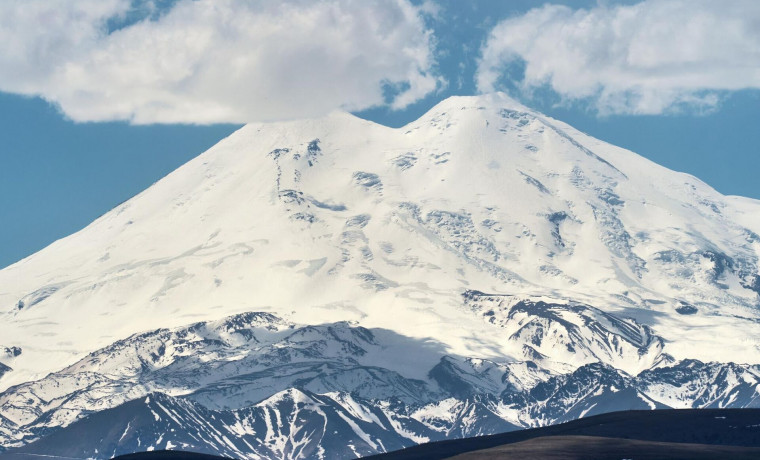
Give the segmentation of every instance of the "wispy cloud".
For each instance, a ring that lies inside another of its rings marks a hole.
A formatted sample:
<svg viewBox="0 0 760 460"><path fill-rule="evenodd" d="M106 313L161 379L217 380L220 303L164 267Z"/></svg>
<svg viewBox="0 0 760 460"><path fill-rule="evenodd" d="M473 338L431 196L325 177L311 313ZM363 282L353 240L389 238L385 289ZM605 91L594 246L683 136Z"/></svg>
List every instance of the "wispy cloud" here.
<svg viewBox="0 0 760 460"><path fill-rule="evenodd" d="M172 122L204 123L219 122L241 122L316 116L337 108L357 110L387 103L399 109L435 90L441 81L434 73L433 38L421 18L422 11L405 0L335 0L313 1L179 0L167 11L109 32L108 27L129 16L132 0L81 0L66 2L47 0L8 0L0 3L0 91L40 96L57 104L66 115L78 121L129 120L135 123ZM387 87L404 88L388 102Z"/></svg>
<svg viewBox="0 0 760 460"><path fill-rule="evenodd" d="M650 0L628 6L606 6L606 2L587 10L574 10L564 6L548 5L499 23L492 31L483 48L477 76L478 87L482 92L497 89L508 68L517 63L524 67L524 78L516 83L525 91L548 85L566 100L589 100L600 113L658 114L684 108L707 110L718 105L720 92L760 87L760 2L753 0Z"/></svg>

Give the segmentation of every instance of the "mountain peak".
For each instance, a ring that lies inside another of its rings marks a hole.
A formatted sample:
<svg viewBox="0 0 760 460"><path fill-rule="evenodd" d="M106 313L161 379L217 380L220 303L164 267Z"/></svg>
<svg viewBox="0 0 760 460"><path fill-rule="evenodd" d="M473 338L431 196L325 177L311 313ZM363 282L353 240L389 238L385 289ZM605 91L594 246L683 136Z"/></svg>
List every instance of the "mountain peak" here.
<svg viewBox="0 0 760 460"><path fill-rule="evenodd" d="M460 110L469 108L504 109L518 110L528 112L532 112L532 110L522 104L504 92L492 92L475 95L458 96L458 95L448 97L434 106L432 110L436 111L455 110Z"/></svg>
<svg viewBox="0 0 760 460"><path fill-rule="evenodd" d="M474 311L461 299L463 291L478 290L527 299L550 298L555 305L577 302L646 327L665 344L664 354L714 361L731 360L728 349L744 355L744 362L760 361L760 351L754 345L759 326L754 320L758 298L758 228L756 203L731 200L689 178L656 165L628 151L611 146L528 109L502 92L472 96L453 96L441 102L420 119L400 129L390 129L342 112L311 120L248 125L83 230L0 272L3 345L24 348L0 381L1 388L52 372L61 364L71 364L90 351L142 331L256 311L282 318L275 326L356 320L364 327L389 329L405 336L444 344L455 354L473 356L472 335L479 337L477 358L518 360L524 357L527 333L505 335L506 319L490 308ZM106 332L96 336L79 333L81 324ZM551 349L533 349L552 362Z"/></svg>
<svg viewBox="0 0 760 460"><path fill-rule="evenodd" d="M426 122L432 119L445 115L458 119L475 117L486 119L491 119L500 112L507 111L535 114L536 113L503 92L494 92L476 95L466 96L451 96L439 102L418 119L410 123L406 126L411 126Z"/></svg>
<svg viewBox="0 0 760 460"><path fill-rule="evenodd" d="M0 272L0 348L17 351L0 358L0 446L24 444L96 411L156 391L171 394L165 400L154 394L142 420L151 428L135 428L127 411L114 440L133 439L139 448L181 446L163 435L201 432L195 421L209 422L207 439L240 440L229 456L322 458L366 455L446 436L473 435L581 417L601 410L668 407L751 405L757 401L758 367L703 362L759 362L760 240L759 202L727 198L688 176L670 171L629 152L599 141L525 107L502 93L446 99L410 125L395 130L339 112L318 119L250 124L77 233Z"/></svg>

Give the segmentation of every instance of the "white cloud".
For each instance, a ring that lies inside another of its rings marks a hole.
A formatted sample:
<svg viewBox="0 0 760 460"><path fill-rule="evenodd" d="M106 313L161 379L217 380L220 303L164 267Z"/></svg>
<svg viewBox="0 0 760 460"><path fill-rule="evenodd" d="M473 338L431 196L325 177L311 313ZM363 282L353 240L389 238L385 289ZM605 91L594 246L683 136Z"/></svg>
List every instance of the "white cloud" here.
<svg viewBox="0 0 760 460"><path fill-rule="evenodd" d="M589 10L573 10L563 6L549 5L529 11L524 15L503 21L493 29L483 48L476 82L481 91L493 91L508 65L522 61L525 66L525 78L519 83L525 92L547 84L567 100L587 99L593 101L600 113L657 114L684 107L710 109L719 103L718 92L760 87L760 0L649 0L630 6L607 6L603 4Z"/></svg>
<svg viewBox="0 0 760 460"><path fill-rule="evenodd" d="M154 20L146 19L109 33L106 22L128 14L131 0L4 0L0 5L0 91L41 96L59 106L66 115L78 121L130 120L135 123L172 122L206 123L217 122L240 122L317 116L337 108L356 110L384 104L383 87L405 87L391 102L392 108L402 108L436 89L442 82L433 72L433 38L421 19L423 12L405 0L287 0L182 0Z"/></svg>

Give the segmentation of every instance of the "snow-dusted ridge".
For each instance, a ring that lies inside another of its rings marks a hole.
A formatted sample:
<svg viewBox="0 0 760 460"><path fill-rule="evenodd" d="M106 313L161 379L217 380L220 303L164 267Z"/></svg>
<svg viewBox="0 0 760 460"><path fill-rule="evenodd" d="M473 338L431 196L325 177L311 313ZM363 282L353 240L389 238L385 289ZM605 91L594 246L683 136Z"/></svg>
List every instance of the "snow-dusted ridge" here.
<svg viewBox="0 0 760 460"><path fill-rule="evenodd" d="M410 379L373 363L375 353L396 346L403 337L342 322L315 326L296 326L268 313L246 313L215 321L139 334L94 352L72 366L37 381L10 388L0 396L0 440L5 447L28 445L22 451L30 453L97 457L98 451L115 455L143 449L177 447L241 458L311 458L364 455L402 448L420 442L486 434L555 423L612 410L701 407L756 407L760 402L760 366L710 363L688 360L648 370L635 377L598 361L562 374L550 372L531 361L505 363L443 355L424 380ZM413 342L406 341L407 350L416 350Z"/></svg>
<svg viewBox="0 0 760 460"><path fill-rule="evenodd" d="M663 168L631 152L603 143L498 94L449 98L408 126L393 130L340 112L316 120L248 125L82 230L0 272L0 446L25 443L92 413L158 392L209 411L240 411L287 392L306 392L310 408L334 407L330 420L357 436L352 448L363 454L438 437L470 435L558 421L612 408L646 407L757 406L760 318L760 201L723 196L695 178ZM327 435L277 452L294 458L311 442L310 457L339 448ZM267 425L267 436L296 440ZM388 436L368 433L369 426L382 426ZM589 392L566 393L580 382Z"/></svg>

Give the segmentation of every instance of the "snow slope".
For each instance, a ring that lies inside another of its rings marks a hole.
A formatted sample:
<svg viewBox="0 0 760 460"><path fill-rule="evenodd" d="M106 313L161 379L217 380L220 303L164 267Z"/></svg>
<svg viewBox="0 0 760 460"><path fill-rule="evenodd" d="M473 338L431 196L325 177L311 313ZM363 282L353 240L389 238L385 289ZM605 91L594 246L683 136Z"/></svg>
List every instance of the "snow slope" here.
<svg viewBox="0 0 760 460"><path fill-rule="evenodd" d="M343 323L383 333L382 347L370 349L360 366L378 368L394 393L408 381L425 383L407 404L427 404L453 397L452 407L465 401L462 387L499 397L508 388L492 376L531 362L537 370L513 379L512 391L524 392L554 376L567 375L598 362L630 377L694 359L702 362L760 364L760 235L760 201L723 196L694 177L665 169L629 151L601 142L498 94L444 100L417 121L395 130L339 112L320 119L246 126L86 228L0 271L0 351L0 398L13 399L19 390L65 372L84 383L84 376L105 375L119 383L144 372L124 375L119 361L107 372L85 358L134 334L184 326L248 312L274 315L285 329ZM157 389L145 385L117 400L96 396L49 427L63 426L92 411L108 408L155 390L178 396L201 389L165 383ZM266 387L250 384L237 407L218 407L226 383L221 380L201 403L215 409L237 409L298 385L286 380ZM515 426L555 420L529 403L508 410L500 398L491 411ZM53 398L34 390L42 400L17 409L31 415L0 427L18 435L50 409ZM475 385L449 387L434 378L445 356L448 370L470 368L464 375L487 375ZM656 397L637 389L627 396L648 405L675 405L668 390ZM340 382L330 381L314 390L316 395L345 391ZM208 360L238 360L225 352L209 351ZM388 400L379 387L370 389L368 399ZM336 369L346 364L333 353L327 361ZM75 387L65 386L58 397L73 394ZM343 343L334 336L327 348Z"/></svg>

